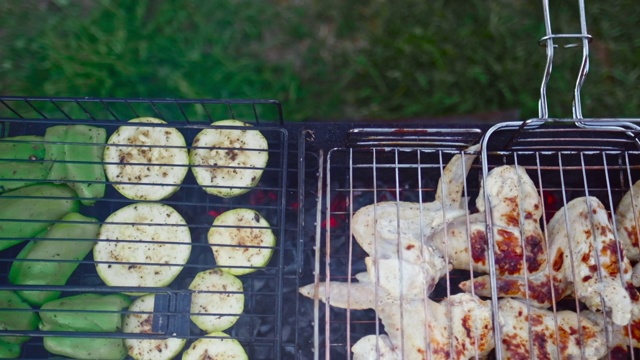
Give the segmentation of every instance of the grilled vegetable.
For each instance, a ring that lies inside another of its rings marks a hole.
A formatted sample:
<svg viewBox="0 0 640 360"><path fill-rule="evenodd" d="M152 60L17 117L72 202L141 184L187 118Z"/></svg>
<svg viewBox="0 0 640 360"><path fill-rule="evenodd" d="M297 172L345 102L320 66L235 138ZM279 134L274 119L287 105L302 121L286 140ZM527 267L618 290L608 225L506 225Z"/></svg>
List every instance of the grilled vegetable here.
<svg viewBox="0 0 640 360"><path fill-rule="evenodd" d="M235 339L228 337L228 335L221 332L213 332L197 340L188 347L185 351L182 358L184 360L198 360L202 359L229 360L239 360L248 359L246 352L241 344Z"/></svg>
<svg viewBox="0 0 640 360"><path fill-rule="evenodd" d="M43 144L44 138L40 136L18 136L16 137L0 139L0 192L8 191L45 180L49 170L50 164L45 162L45 149Z"/></svg>
<svg viewBox="0 0 640 360"><path fill-rule="evenodd" d="M121 330L122 326L122 319L121 310L128 307L131 303L130 297L120 294L101 295L88 293L71 296L48 302L41 307L40 312L41 322L39 328L43 331L73 331L96 332L115 332Z"/></svg>
<svg viewBox="0 0 640 360"><path fill-rule="evenodd" d="M44 136L46 152L46 159L52 163L47 179L53 181L66 182L68 186L75 190L84 205L93 205L96 199L104 198L105 190L105 175L102 163L102 159L106 137L106 129L84 125L62 125L48 128Z"/></svg>
<svg viewBox="0 0 640 360"><path fill-rule="evenodd" d="M38 325L39 319L35 311L28 311L32 308L18 296L15 292L7 290L0 290L0 330L35 330ZM20 345L28 340L29 336L0 336L0 358L17 358L20 354L21 347Z"/></svg>
<svg viewBox="0 0 640 360"><path fill-rule="evenodd" d="M152 359L156 360L171 359L175 357L182 349L186 343L186 339L172 338L164 339L125 339L125 344L128 354L135 359ZM130 313L125 316L123 327L123 333L152 333L153 314L155 298L155 294L149 294L136 299L129 308Z"/></svg>
<svg viewBox="0 0 640 360"><path fill-rule="evenodd" d="M98 231L99 225L96 219L84 216L78 213L69 213L62 218L60 222L54 224L41 238L30 241L17 256L9 272L9 279L11 283L18 285L64 285L78 266L80 261L86 257L94 246ZM60 297L60 291L18 291L20 296L31 304L40 305Z"/></svg>
<svg viewBox="0 0 640 360"><path fill-rule="evenodd" d="M208 241L212 249L217 266L233 275L242 275L254 272L268 263L273 253L273 248L276 244L276 238L272 231L268 222L255 210L240 208L227 211L217 217L208 233Z"/></svg>
<svg viewBox="0 0 640 360"><path fill-rule="evenodd" d="M189 229L186 222L178 212L169 206L157 203L135 203L120 209L109 216L99 230L98 241L94 248L93 253L98 274L107 285L114 286L157 287L169 285L180 272L190 256L191 246L191 238ZM119 242L124 240L129 242Z"/></svg>
<svg viewBox="0 0 640 360"><path fill-rule="evenodd" d="M265 137L257 130L250 130L251 125L237 120L223 120L212 123L213 129L203 129L194 139L189 157L193 173L198 183L207 193L223 197L234 197L245 193L258 184L268 160L268 143ZM217 126L235 126L248 128L239 130L233 129L216 129Z"/></svg>
<svg viewBox="0 0 640 360"><path fill-rule="evenodd" d="M43 337L44 348L49 352L53 354L79 359L92 359L115 360L124 359L126 356L123 339L117 338L98 338L76 337Z"/></svg>
<svg viewBox="0 0 640 360"><path fill-rule="evenodd" d="M16 344L7 342L3 340L0 337L0 359L11 358L17 358L20 356L21 352L21 345Z"/></svg>
<svg viewBox="0 0 640 360"><path fill-rule="evenodd" d="M54 222L70 212L78 210L79 204L75 197L75 192L66 185L46 184L38 184L31 186L25 187L0 195L0 239L0 250L6 249L35 236L45 230Z"/></svg>
<svg viewBox="0 0 640 360"><path fill-rule="evenodd" d="M189 159L185 141L181 133L175 128L148 125L167 124L163 120L147 117L129 120L130 125L121 126L109 139L104 153L105 169L108 179L113 182L114 188L127 198L135 200L160 200L168 197L178 190L188 170Z"/></svg>
<svg viewBox="0 0 640 360"><path fill-rule="evenodd" d="M244 303L243 284L239 279L232 275L217 269L213 269L199 272L191 283L189 289L194 291L191 298L191 319L199 328L208 332L219 331L223 331L235 324L239 316L244 311Z"/></svg>

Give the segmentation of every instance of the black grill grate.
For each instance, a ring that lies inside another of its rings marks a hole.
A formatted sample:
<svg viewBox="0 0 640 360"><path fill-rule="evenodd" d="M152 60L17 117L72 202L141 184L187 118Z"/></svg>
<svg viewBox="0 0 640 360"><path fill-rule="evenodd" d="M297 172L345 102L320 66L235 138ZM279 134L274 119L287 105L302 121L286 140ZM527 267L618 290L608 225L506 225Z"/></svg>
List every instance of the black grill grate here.
<svg viewBox="0 0 640 360"><path fill-rule="evenodd" d="M0 331L1 335L24 334L34 337L23 346L22 358L45 358L50 355L42 348L42 337L59 335L131 338L164 338L174 336L188 339L188 343L206 334L191 323L189 316L190 293L188 286L197 272L216 267L206 235L215 217L224 211L236 208L248 208L259 212L269 223L277 239L274 254L267 265L253 273L239 276L244 285L245 309L237 323L225 332L242 343L251 359L276 359L282 357L283 341L282 331L285 261L285 253L289 253L295 244L285 244L297 228L287 228L285 221L288 194L298 189L287 189L289 138L284 125L280 103L269 100L236 100L110 99L40 98L2 97L0 101L0 136L5 137L24 135L43 135L47 128L55 125L84 124L105 128L108 136L125 122L133 118L147 116L166 120L169 125L158 125L176 128L184 137L189 149L196 134L214 121L233 118L254 124L267 140L269 147L269 160L259 183L246 194L231 198L223 198L206 194L196 182L190 170L177 192L161 202L174 208L187 221L192 239L190 259L178 276L169 286L162 288L146 288L144 292L157 294L154 315L154 334L135 335L119 333L62 333L35 331ZM63 297L83 293L115 293L133 289L106 286L97 274L91 253L82 261L67 283L61 286L13 285L8 282L8 271L24 243L0 252L0 289L13 290L60 290ZM80 213L104 221L109 214L136 201L125 198L108 182L104 198L97 200L94 206L81 206ZM8 160L0 153L0 161Z"/></svg>

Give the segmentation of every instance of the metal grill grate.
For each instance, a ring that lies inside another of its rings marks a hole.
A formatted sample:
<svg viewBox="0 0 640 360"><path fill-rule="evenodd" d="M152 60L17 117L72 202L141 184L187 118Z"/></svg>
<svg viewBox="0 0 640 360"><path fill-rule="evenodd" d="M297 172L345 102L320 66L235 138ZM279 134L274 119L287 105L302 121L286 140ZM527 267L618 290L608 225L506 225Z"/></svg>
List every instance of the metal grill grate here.
<svg viewBox="0 0 640 360"><path fill-rule="evenodd" d="M56 125L85 124L105 129L108 136L130 119L145 116L158 117L169 124L148 126L175 128L183 135L189 150L196 134L209 126L212 121L233 118L251 123L267 139L269 159L259 183L244 195L228 198L205 194L190 170L175 193L160 202L175 209L186 221L191 234L191 251L188 261L172 283L165 287L144 289L145 293L155 294L155 305L153 315L153 333L131 334L122 332L104 333L0 330L0 335L27 335L33 338L23 346L22 356L26 358L48 357L42 345L43 336L104 337L158 339L173 336L189 340L185 348L194 340L204 336L205 332L191 323L189 306L193 292L187 288L198 272L216 267L207 235L215 217L228 210L239 208L248 208L261 214L268 222L277 239L272 258L267 265L250 274L237 276L243 282L244 309L238 321L225 332L240 342L251 359L281 359L282 346L283 284L285 225L285 204L288 164L288 135L283 126L282 111L279 102L268 100L240 100L234 101L157 99L149 100L1 97L0 102L0 133L3 138L25 135L43 135L47 128ZM106 286L96 272L96 264L91 254L78 261L79 265L65 285L13 285L8 280L8 273L23 244L0 251L0 290L54 290L62 292L61 298L82 293L108 294L134 291L132 288ZM114 183L106 181L106 194L92 206L81 206L79 212L86 216L96 218L101 225L110 214L136 201L126 198L113 188ZM41 262L64 262L49 257ZM1 222L16 221L10 217L3 216ZM9 161L6 154L0 154L0 161ZM78 146L98 146L95 144L73 143ZM149 266L150 264L126 263L132 266ZM21 220L26 224L43 219ZM1 308L0 311L22 311ZM151 264L165 267L172 264ZM129 314L126 308L120 313ZM5 237L0 241L12 240ZM32 180L27 177L19 180Z"/></svg>

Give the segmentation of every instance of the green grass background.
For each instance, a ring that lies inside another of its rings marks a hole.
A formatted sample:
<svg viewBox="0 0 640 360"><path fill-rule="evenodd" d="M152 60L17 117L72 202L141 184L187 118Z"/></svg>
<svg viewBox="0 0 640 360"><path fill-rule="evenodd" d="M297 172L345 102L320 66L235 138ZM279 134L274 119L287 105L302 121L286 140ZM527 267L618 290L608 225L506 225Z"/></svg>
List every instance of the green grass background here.
<svg viewBox="0 0 640 360"><path fill-rule="evenodd" d="M536 117L539 89L546 57L537 40L544 35L541 1L491 0L406 0L402 1L276 0L217 0L203 1L151 0L130 1L88 0L24 1L0 1L0 95L59 96L214 98L270 98L282 101L287 120L330 119L399 119L509 110L518 110L523 118ZM589 31L595 39L591 45L591 69L583 90L583 112L585 117L640 117L640 6L636 0L586 1ZM558 49L549 91L550 116L561 117L571 116L571 99L582 48ZM578 32L577 1L552 1L552 19L555 32Z"/></svg>

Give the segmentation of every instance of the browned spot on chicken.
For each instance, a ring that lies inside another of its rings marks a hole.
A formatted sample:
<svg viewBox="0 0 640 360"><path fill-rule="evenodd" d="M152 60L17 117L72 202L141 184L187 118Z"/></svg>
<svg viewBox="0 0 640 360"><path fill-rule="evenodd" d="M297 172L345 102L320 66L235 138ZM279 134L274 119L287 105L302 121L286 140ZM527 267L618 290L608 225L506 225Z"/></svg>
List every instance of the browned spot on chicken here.
<svg viewBox="0 0 640 360"><path fill-rule="evenodd" d="M624 227L625 233L626 231L627 236L631 242L631 244L635 246L636 247L638 247L638 234L637 229L635 225L634 225L630 227Z"/></svg>
<svg viewBox="0 0 640 360"><path fill-rule="evenodd" d="M640 319L632 319L628 327L629 328L625 328L627 331L627 336L637 341L640 341Z"/></svg>
<svg viewBox="0 0 640 360"><path fill-rule="evenodd" d="M528 271L533 273L538 271L544 264L545 245L543 239L536 235L530 235L525 238L525 243L527 266Z"/></svg>
<svg viewBox="0 0 640 360"><path fill-rule="evenodd" d="M482 265L487 265L487 240L486 233L481 230L476 230L471 235L471 255L474 263Z"/></svg>
<svg viewBox="0 0 640 360"><path fill-rule="evenodd" d="M565 328L562 327L558 329L558 339L559 343L558 346L560 353L560 355L567 354L571 335L567 332Z"/></svg>
<svg viewBox="0 0 640 360"><path fill-rule="evenodd" d="M618 242L614 241L608 241L603 247L601 251L601 255L608 258L608 262L601 262L602 267L604 271L613 276L617 276L619 273L619 262L618 251L621 251Z"/></svg>
<svg viewBox="0 0 640 360"><path fill-rule="evenodd" d="M519 211L518 202L516 197L507 197L503 200L509 207L509 211L505 212L502 217L505 225L513 227L519 227L520 223L519 218Z"/></svg>
<svg viewBox="0 0 640 360"><path fill-rule="evenodd" d="M640 294L636 288L634 286L632 282L627 282L625 285L625 287L631 299L634 303L640 301Z"/></svg>
<svg viewBox="0 0 640 360"><path fill-rule="evenodd" d="M505 351L511 355L511 359L516 360L530 360L529 349L525 344L528 344L528 341L524 341L516 334L504 334L502 338L502 342Z"/></svg>
<svg viewBox="0 0 640 360"><path fill-rule="evenodd" d="M552 357L548 350L548 342L553 342L554 339L547 336L544 331L538 329L533 331L532 338L532 343L535 350L535 359L552 359ZM542 325L542 321L540 319L540 323L535 325L532 322L532 326L538 326Z"/></svg>
<svg viewBox="0 0 640 360"><path fill-rule="evenodd" d="M406 245L405 249L407 250L411 250L415 248L415 245L413 244L410 244Z"/></svg>
<svg viewBox="0 0 640 360"><path fill-rule="evenodd" d="M473 326L473 322L470 314L465 314L462 319L462 325L465 331L467 339L472 339L474 336L472 332Z"/></svg>
<svg viewBox="0 0 640 360"><path fill-rule="evenodd" d="M553 271L555 272L559 272L563 265L564 259L564 253L562 250L558 250L558 251L553 261L552 268Z"/></svg>
<svg viewBox="0 0 640 360"><path fill-rule="evenodd" d="M498 282L498 293L502 295L503 296L515 296L521 293L520 288L519 286L520 282L516 280L507 279L503 279L499 281Z"/></svg>
<svg viewBox="0 0 640 360"><path fill-rule="evenodd" d="M500 274L516 275L522 273L523 263L523 254L521 253L520 242L516 234L510 231L502 229L497 230L498 239L495 240L498 247L498 251L495 257L497 267Z"/></svg>

